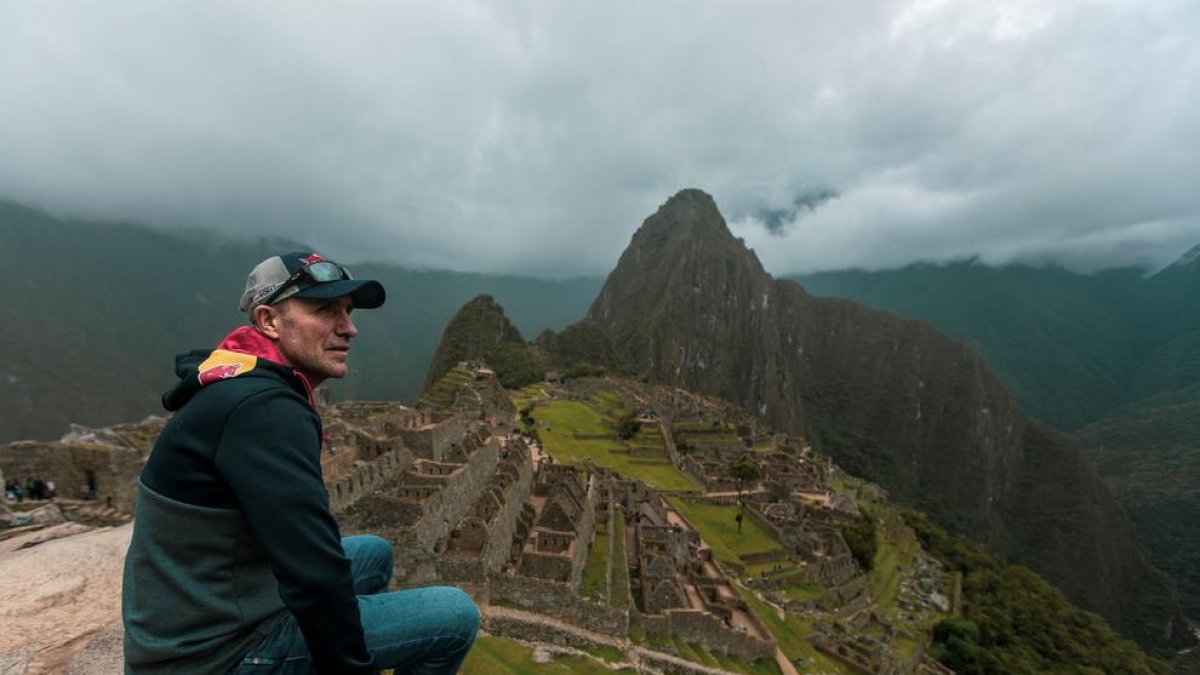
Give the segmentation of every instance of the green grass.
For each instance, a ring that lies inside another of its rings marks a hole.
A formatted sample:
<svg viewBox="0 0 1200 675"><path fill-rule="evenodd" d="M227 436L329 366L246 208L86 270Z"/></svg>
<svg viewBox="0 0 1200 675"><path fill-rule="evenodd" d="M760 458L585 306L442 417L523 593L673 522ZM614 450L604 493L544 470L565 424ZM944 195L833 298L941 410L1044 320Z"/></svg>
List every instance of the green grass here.
<svg viewBox="0 0 1200 675"><path fill-rule="evenodd" d="M629 607L631 601L630 586L628 574L628 565L625 552L625 524L624 515L619 511L615 512L610 536L617 537L613 540L612 571L612 583L610 605L615 608L622 609Z"/></svg>
<svg viewBox="0 0 1200 675"><path fill-rule="evenodd" d="M608 603L606 577L609 560L608 550L609 544L609 534L598 532L594 538L582 575L579 591L579 596Z"/></svg>
<svg viewBox="0 0 1200 675"><path fill-rule="evenodd" d="M670 491L685 491L698 489L695 484L671 464L664 453L662 460L630 457L627 446L617 438L615 430L600 412L588 404L572 401L551 401L536 407L532 414L543 426L537 430L547 452L558 461L565 464L581 464L590 460L596 465L616 470L626 478L637 478L658 489Z"/></svg>
<svg viewBox="0 0 1200 675"><path fill-rule="evenodd" d="M610 663L623 663L628 661L628 657L620 650L614 647L596 645L582 646L582 650L599 658Z"/></svg>
<svg viewBox="0 0 1200 675"><path fill-rule="evenodd" d="M537 673L568 673L582 675L606 675L613 672L593 659L579 656L558 656L549 664L535 664L532 660L532 648L500 637L490 636L482 636L475 643L460 672L466 675L533 675Z"/></svg>
<svg viewBox="0 0 1200 675"><path fill-rule="evenodd" d="M722 562L745 569L739 555L777 550L781 548L780 543L769 533L747 517L743 519L741 534L734 519L740 507L689 501L673 496L669 503L697 529L706 543L712 547L715 557Z"/></svg>
<svg viewBox="0 0 1200 675"><path fill-rule="evenodd" d="M711 655L716 661L719 667L729 671L745 673L749 675L781 675L781 671L773 659L760 659L751 663L746 663L717 651L711 651Z"/></svg>
<svg viewBox="0 0 1200 675"><path fill-rule="evenodd" d="M821 596L825 590L821 586L813 584L808 585L785 587L778 590L785 596L794 601L801 602Z"/></svg>
<svg viewBox="0 0 1200 675"><path fill-rule="evenodd" d="M738 591L776 640L780 648L788 659L794 662L798 659L812 659L813 669L822 672L849 672L844 666L817 651L806 639L812 632L811 625L797 617L789 615L782 620L775 609L744 589L737 587Z"/></svg>
<svg viewBox="0 0 1200 675"><path fill-rule="evenodd" d="M900 591L899 585L905 571L912 566L914 557L919 549L919 543L897 514L889 509L883 512L884 523L876 528L877 549L873 561L873 567L867 576L868 589L874 602L881 607L887 609L893 608ZM877 512L871 509L869 516L875 519Z"/></svg>

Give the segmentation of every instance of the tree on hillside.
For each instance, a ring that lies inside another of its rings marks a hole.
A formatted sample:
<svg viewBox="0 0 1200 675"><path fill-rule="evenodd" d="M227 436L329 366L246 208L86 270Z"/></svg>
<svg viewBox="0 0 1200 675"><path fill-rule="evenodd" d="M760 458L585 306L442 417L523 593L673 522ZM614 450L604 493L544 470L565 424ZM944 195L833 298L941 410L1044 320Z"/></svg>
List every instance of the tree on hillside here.
<svg viewBox="0 0 1200 675"><path fill-rule="evenodd" d="M758 479L760 475L757 463L747 456L729 466L728 471L729 476L737 482L738 500L741 508L735 517L739 535L741 531L745 507L745 492L747 485Z"/></svg>
<svg viewBox="0 0 1200 675"><path fill-rule="evenodd" d="M640 430L641 424L633 414L626 414L618 421L618 435L620 439L628 441L636 435Z"/></svg>

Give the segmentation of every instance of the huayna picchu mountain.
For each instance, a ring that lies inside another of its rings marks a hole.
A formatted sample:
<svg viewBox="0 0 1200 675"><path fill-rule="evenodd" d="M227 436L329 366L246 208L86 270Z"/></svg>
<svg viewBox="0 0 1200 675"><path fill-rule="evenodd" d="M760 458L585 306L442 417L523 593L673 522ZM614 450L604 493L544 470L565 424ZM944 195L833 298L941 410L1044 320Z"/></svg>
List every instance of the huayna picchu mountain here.
<svg viewBox="0 0 1200 675"><path fill-rule="evenodd" d="M617 355L632 371L651 380L721 397L758 413L770 427L804 435L847 470L882 484L895 498L928 512L934 519L1010 558L1038 570L1079 604L1105 615L1126 634L1158 650L1190 641L1172 581L1149 564L1134 537L1128 517L1105 488L1079 446L1061 433L1024 416L1003 385L974 350L927 325L848 301L811 296L795 282L772 279L745 244L731 235L712 197L695 189L677 193L641 225L590 310L588 320L607 332Z"/></svg>

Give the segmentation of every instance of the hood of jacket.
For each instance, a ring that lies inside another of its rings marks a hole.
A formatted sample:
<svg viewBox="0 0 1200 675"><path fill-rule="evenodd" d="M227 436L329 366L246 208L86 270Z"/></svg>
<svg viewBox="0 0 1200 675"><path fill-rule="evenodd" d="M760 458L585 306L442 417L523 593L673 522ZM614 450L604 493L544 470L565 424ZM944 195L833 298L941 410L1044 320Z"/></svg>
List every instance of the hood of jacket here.
<svg viewBox="0 0 1200 675"><path fill-rule="evenodd" d="M317 409L312 386L306 376L287 365L275 342L262 335L249 326L243 326L231 331L214 350L196 350L176 356L175 371L180 380L173 388L164 394L162 400L164 408L172 412L179 410L202 388L229 378L256 377L280 378L303 391L312 406Z"/></svg>

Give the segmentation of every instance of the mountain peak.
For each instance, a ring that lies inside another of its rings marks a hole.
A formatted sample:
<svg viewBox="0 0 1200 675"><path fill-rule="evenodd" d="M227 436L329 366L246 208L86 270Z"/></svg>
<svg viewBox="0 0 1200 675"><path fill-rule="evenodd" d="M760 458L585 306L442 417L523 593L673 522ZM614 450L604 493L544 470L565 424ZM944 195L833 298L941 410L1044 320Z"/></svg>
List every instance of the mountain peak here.
<svg viewBox="0 0 1200 675"><path fill-rule="evenodd" d="M589 317L602 322L616 313L651 316L670 304L671 300L683 298L700 306L719 303L732 287L754 286L768 278L756 256L731 234L713 198L699 189L684 189L672 196L653 214L646 219L633 237L589 312Z"/></svg>
<svg viewBox="0 0 1200 675"><path fill-rule="evenodd" d="M646 219L635 235L631 246L649 245L655 248L668 242L679 243L688 239L701 239L721 241L733 241L732 237L712 196L699 189L688 188L679 191L665 202L655 213Z"/></svg>
<svg viewBox="0 0 1200 675"><path fill-rule="evenodd" d="M481 359L501 345L513 344L523 345L524 341L519 331L507 317L503 308L489 295L484 294L476 297L466 303L458 310L445 329L426 376L423 390L427 390L434 385L460 362Z"/></svg>

